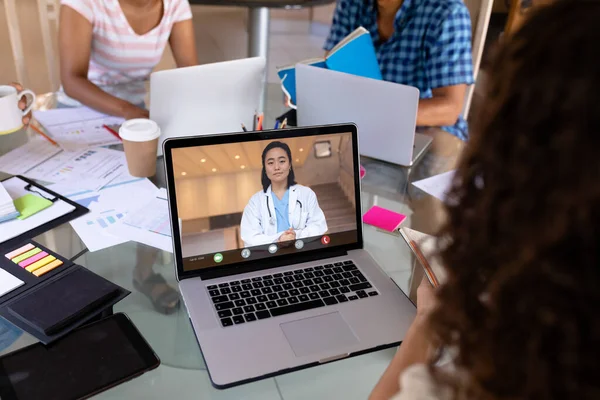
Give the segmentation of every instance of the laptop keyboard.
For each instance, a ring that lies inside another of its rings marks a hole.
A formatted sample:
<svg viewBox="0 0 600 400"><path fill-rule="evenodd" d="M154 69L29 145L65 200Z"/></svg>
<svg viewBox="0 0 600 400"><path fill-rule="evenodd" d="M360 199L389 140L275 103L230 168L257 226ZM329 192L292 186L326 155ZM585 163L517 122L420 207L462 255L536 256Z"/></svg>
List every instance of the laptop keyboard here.
<svg viewBox="0 0 600 400"><path fill-rule="evenodd" d="M351 260L322 266L301 269L229 282L206 286L223 327L230 326L307 310L370 297L379 294Z"/></svg>

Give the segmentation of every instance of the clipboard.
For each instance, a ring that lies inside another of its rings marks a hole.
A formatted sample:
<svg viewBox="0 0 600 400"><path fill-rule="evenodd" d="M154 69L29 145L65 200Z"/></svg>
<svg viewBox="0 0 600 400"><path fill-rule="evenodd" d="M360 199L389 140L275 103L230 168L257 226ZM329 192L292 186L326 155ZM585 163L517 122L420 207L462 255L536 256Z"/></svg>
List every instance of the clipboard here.
<svg viewBox="0 0 600 400"><path fill-rule="evenodd" d="M3 183L16 178L23 181L23 190L28 193L41 197L52 202L53 205L44 210L41 210L38 214L42 215L47 210L51 210L57 204L67 204L72 210L34 227L11 238L4 239L0 236L0 244L2 247L15 245L26 239L32 238L77 218L89 212L89 209L57 193L52 191L41 185L21 175L16 175L1 181ZM26 219L0 223L0 231L9 227L17 224L32 223Z"/></svg>

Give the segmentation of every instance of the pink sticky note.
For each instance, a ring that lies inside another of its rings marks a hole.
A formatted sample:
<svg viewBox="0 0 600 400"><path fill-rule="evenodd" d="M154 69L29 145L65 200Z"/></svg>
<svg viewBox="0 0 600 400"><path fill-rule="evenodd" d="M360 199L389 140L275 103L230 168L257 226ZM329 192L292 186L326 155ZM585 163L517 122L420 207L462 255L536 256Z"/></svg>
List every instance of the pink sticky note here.
<svg viewBox="0 0 600 400"><path fill-rule="evenodd" d="M12 259L28 251L33 249L35 247L33 244L29 243L11 252L6 254L5 257L9 259Z"/></svg>
<svg viewBox="0 0 600 400"><path fill-rule="evenodd" d="M361 164L360 166L360 176L361 180L366 174L366 170Z"/></svg>
<svg viewBox="0 0 600 400"><path fill-rule="evenodd" d="M41 251L41 252L23 261L18 264L20 267L24 268L37 261L47 256L48 254L47 252L43 251Z"/></svg>
<svg viewBox="0 0 600 400"><path fill-rule="evenodd" d="M396 230L406 218L406 216L402 214L377 206L374 206L366 212L363 216L363 222L370 225L374 226L387 231L392 232Z"/></svg>

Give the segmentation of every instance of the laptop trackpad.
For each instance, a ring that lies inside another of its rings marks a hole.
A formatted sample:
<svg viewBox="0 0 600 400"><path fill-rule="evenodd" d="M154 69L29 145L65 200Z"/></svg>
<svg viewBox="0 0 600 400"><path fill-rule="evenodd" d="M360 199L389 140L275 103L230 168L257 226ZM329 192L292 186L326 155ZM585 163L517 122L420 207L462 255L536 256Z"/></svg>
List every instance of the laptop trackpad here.
<svg viewBox="0 0 600 400"><path fill-rule="evenodd" d="M300 357L322 352L329 352L337 348L343 348L358 343L358 339L338 311L332 313L326 314L286 323L280 325L286 337L296 356Z"/></svg>

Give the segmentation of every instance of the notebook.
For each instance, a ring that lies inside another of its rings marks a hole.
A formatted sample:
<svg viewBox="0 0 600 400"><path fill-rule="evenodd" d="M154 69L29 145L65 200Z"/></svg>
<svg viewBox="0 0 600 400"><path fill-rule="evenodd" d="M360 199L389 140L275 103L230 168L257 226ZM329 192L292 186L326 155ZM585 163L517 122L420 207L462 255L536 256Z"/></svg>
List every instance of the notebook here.
<svg viewBox="0 0 600 400"><path fill-rule="evenodd" d="M364 77L382 80L382 76L379 66L374 46L369 31L363 27L359 27L337 44L329 53L325 58L315 58L302 61L299 63ZM277 68L278 75L282 83L282 89L286 95L290 98L290 105L295 109L296 101L296 89L295 64Z"/></svg>
<svg viewBox="0 0 600 400"><path fill-rule="evenodd" d="M445 270L436 254L437 252L436 237L409 228L403 227L400 229L400 233L423 268L432 286L437 287L442 284L447 280L447 275Z"/></svg>
<svg viewBox="0 0 600 400"><path fill-rule="evenodd" d="M406 218L406 216L402 214L377 206L372 206L363 216L363 222L365 223L390 232L393 232L399 228L399 227Z"/></svg>
<svg viewBox="0 0 600 400"><path fill-rule="evenodd" d="M17 210L15 206L12 198L2 184L0 182L0 223L17 218L21 214Z"/></svg>

